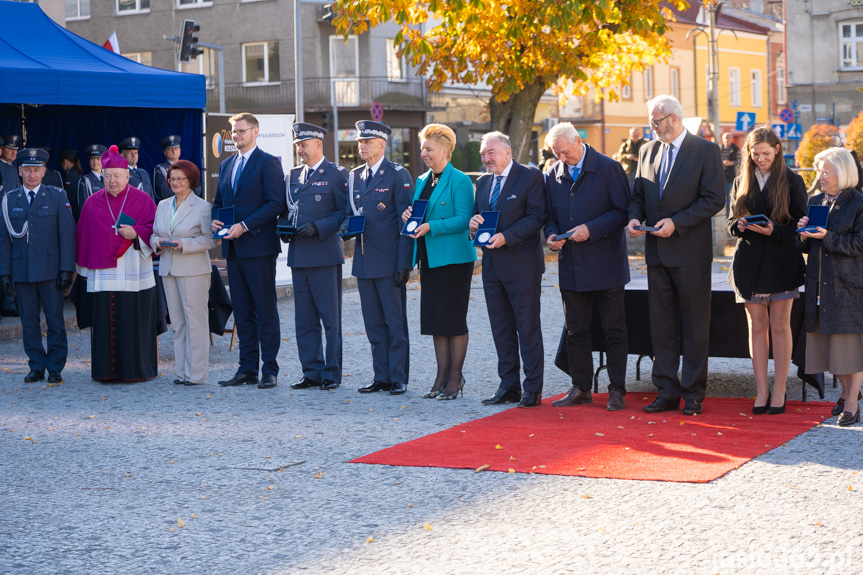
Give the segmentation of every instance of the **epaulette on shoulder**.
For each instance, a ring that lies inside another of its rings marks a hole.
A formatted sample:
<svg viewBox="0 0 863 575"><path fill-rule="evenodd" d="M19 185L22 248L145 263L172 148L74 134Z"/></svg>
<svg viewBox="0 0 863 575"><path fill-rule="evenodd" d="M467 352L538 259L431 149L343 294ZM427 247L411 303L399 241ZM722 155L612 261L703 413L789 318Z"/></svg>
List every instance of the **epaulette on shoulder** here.
<svg viewBox="0 0 863 575"><path fill-rule="evenodd" d="M333 164L339 172L340 171L344 172L348 171L344 166Z"/></svg>
<svg viewBox="0 0 863 575"><path fill-rule="evenodd" d="M400 171L404 169L403 166L394 163L393 166L393 167L396 172Z"/></svg>

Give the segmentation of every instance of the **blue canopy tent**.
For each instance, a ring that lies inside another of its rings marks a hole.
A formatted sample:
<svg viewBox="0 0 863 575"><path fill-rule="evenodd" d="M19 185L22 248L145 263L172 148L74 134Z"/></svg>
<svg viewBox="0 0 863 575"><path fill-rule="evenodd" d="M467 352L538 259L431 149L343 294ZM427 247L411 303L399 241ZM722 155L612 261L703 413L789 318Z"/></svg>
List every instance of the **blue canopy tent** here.
<svg viewBox="0 0 863 575"><path fill-rule="evenodd" d="M159 141L166 135L177 134L182 137L182 156L202 166L203 155L204 111L206 99L205 77L143 66L88 41L66 30L47 17L37 4L0 0L0 134L21 134L28 146L48 146L54 149L76 149L86 170L86 158L81 150L89 144L116 145L125 137L136 136L142 139L139 166L150 171L164 159Z"/></svg>

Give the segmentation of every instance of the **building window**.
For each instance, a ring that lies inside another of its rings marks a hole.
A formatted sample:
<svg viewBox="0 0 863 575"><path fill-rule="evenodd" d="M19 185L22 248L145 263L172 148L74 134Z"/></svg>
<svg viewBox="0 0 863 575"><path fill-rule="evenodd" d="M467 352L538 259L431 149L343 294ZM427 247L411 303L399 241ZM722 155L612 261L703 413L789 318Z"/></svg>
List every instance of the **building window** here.
<svg viewBox="0 0 863 575"><path fill-rule="evenodd" d="M679 68L672 67L670 70L670 85L671 95L680 101L680 73Z"/></svg>
<svg viewBox="0 0 863 575"><path fill-rule="evenodd" d="M257 84L276 83L280 81L279 58L279 42L263 42L242 44L243 61L243 79L245 84Z"/></svg>
<svg viewBox="0 0 863 575"><path fill-rule="evenodd" d="M776 100L777 104L781 105L785 105L787 101L786 96L785 69L783 68L776 68Z"/></svg>
<svg viewBox="0 0 863 575"><path fill-rule="evenodd" d="M177 7L180 8L199 7L203 7L212 6L212 0L177 0Z"/></svg>
<svg viewBox="0 0 863 575"><path fill-rule="evenodd" d="M90 17L90 0L65 0L65 17L68 20L83 19Z"/></svg>
<svg viewBox="0 0 863 575"><path fill-rule="evenodd" d="M739 68L729 68L729 102L730 106L737 107L741 107L741 97L740 72Z"/></svg>
<svg viewBox="0 0 863 575"><path fill-rule="evenodd" d="M357 36L349 36L346 41L343 36L330 36L330 76L333 80L333 86L335 90L335 100L338 106L359 105L358 75L359 65Z"/></svg>
<svg viewBox="0 0 863 575"><path fill-rule="evenodd" d="M751 83L751 103L752 107L758 108L762 107L762 79L761 70L754 69L750 71Z"/></svg>
<svg viewBox="0 0 863 575"><path fill-rule="evenodd" d="M632 100L632 76L630 73L628 77L628 82L621 87L621 99L628 100Z"/></svg>
<svg viewBox="0 0 863 575"><path fill-rule="evenodd" d="M209 89L215 88L217 79L216 67L218 55L212 50L208 48L203 48L203 52L194 59L192 59L187 63L179 63L178 70L185 73L200 74L206 76L206 88Z"/></svg>
<svg viewBox="0 0 863 575"><path fill-rule="evenodd" d="M644 91L645 99L648 100L652 99L654 96L653 69L652 66L644 69Z"/></svg>
<svg viewBox="0 0 863 575"><path fill-rule="evenodd" d="M150 8L150 0L117 0L116 11L117 9L117 14L127 14L145 12L149 12Z"/></svg>
<svg viewBox="0 0 863 575"><path fill-rule="evenodd" d="M846 23L840 25L841 61L841 69L846 70L863 69L863 22L858 23Z"/></svg>
<svg viewBox="0 0 863 575"><path fill-rule="evenodd" d="M120 55L127 58L140 64L148 66L152 66L152 52L140 52L136 53L124 53Z"/></svg>
<svg viewBox="0 0 863 575"><path fill-rule="evenodd" d="M387 67L387 76L390 81L404 81L407 77L405 60L404 57L397 54L397 48L394 39L387 38L386 41Z"/></svg>

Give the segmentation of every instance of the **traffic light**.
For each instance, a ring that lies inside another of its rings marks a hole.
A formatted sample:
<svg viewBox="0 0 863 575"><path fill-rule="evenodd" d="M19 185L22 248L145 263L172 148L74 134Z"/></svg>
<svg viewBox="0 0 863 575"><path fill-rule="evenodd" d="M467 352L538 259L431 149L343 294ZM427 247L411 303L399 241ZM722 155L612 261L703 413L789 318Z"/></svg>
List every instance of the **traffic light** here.
<svg viewBox="0 0 863 575"><path fill-rule="evenodd" d="M325 130L330 131L333 129L333 114L330 112L323 112L323 119L322 126Z"/></svg>
<svg viewBox="0 0 863 575"><path fill-rule="evenodd" d="M187 63L192 59L203 53L203 49L198 46L198 39L194 34L200 31L200 26L196 25L195 20L189 19L185 19L182 26L180 38L180 42L179 63Z"/></svg>

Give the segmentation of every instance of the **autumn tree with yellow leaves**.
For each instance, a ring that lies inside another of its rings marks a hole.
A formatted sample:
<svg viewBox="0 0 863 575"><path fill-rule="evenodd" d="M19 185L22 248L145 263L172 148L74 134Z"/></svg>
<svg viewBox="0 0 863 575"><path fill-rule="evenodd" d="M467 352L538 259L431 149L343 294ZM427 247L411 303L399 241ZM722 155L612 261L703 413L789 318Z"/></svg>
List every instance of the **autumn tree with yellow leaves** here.
<svg viewBox="0 0 863 575"><path fill-rule="evenodd" d="M839 134L838 128L832 125L820 124L814 124L802 137L795 155L795 160L798 167L803 168L814 168L814 157L820 152L828 148L840 145ZM812 171L805 171L800 173L806 183L807 187L811 185L815 178L815 173Z"/></svg>
<svg viewBox="0 0 863 575"><path fill-rule="evenodd" d="M665 36L672 13L658 0L338 0L333 4L334 24L341 35L360 34L381 23L392 22L401 27L394 40L401 53L418 69L418 75L428 76L427 84L430 91L438 91L449 82L467 85L485 83L492 89L489 104L491 128L508 134L512 141L514 159L526 161L535 112L542 94L550 88L561 93L570 81L574 95L585 95L592 86L598 96L618 100L614 87L627 83L631 72L665 59L672 53ZM689 4L683 0L673 0L669 4L684 10Z"/></svg>

